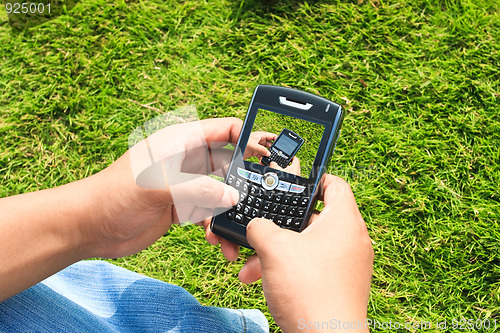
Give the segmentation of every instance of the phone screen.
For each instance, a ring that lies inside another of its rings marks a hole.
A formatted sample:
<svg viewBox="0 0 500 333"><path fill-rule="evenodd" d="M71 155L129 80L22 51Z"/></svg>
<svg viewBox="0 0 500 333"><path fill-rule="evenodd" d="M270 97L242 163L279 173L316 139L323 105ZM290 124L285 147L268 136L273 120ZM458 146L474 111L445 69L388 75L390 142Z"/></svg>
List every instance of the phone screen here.
<svg viewBox="0 0 500 333"><path fill-rule="evenodd" d="M298 143L290 138L286 136L281 136L279 140L275 141L275 143L274 147L287 155L291 155L294 151L298 145Z"/></svg>
<svg viewBox="0 0 500 333"><path fill-rule="evenodd" d="M309 178L325 128L323 125L313 122L289 116L259 108L255 118L247 145L250 143L266 144L262 142L257 142L261 137L271 134L277 137L283 129L288 129L303 138L304 142L295 155L300 165L299 172L295 169L296 165L287 167L285 171L304 178ZM285 136L281 136L280 140L274 146L288 155L292 154L298 143ZM257 164L262 164L259 157L250 157L245 160ZM273 142L267 142L267 149ZM265 135L261 132L267 133Z"/></svg>

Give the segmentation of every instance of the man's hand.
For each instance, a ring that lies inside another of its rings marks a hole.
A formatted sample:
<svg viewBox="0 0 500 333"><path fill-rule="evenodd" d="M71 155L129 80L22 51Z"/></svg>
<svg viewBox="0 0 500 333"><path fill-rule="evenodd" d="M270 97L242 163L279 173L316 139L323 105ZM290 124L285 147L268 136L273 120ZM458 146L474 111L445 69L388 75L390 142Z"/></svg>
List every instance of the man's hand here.
<svg viewBox="0 0 500 333"><path fill-rule="evenodd" d="M266 219L253 219L247 227L247 236L249 244L256 250L257 256L251 256L239 273L241 282L250 283L262 278L263 289L270 311L277 323L286 332L299 331L299 319L303 322L320 322L334 319L349 323L351 328L358 329L358 322L365 323L371 281L373 258L373 251L365 223L360 214L350 187L343 179L334 176L324 175L321 196L325 205L321 213L313 214L310 225L301 233L283 229Z"/></svg>
<svg viewBox="0 0 500 333"><path fill-rule="evenodd" d="M231 152L221 150L228 143L236 143L241 129L241 120L233 118L203 120L199 122L169 126L155 133L146 139L150 154L153 158L153 164L143 172L133 174L132 169L138 169L134 164L143 165L142 161L138 162L133 156L142 156L133 147L123 156L109 167L95 176L103 189L102 211L94 222L84 226L92 236L92 247L96 250L95 257L120 257L135 253L150 245L165 233L172 224L186 221L199 222L212 215L215 207L232 207L238 201L238 193L235 189L208 176L213 172L222 169L230 160Z"/></svg>
<svg viewBox="0 0 500 333"><path fill-rule="evenodd" d="M243 159L245 160L251 157L258 157L259 159L265 156L270 156L270 152L268 150L276 139L277 135L272 133L260 131L256 131L251 133L248 141L246 147L245 151L243 155Z"/></svg>

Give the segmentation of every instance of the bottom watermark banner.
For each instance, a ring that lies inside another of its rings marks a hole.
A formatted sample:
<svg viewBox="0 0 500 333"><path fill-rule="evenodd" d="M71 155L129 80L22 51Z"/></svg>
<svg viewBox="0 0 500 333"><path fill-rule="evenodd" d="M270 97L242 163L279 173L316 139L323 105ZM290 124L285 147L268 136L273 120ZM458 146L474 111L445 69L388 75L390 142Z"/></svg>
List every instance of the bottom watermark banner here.
<svg viewBox="0 0 500 333"><path fill-rule="evenodd" d="M496 330L500 323L500 320L494 319L468 319L464 318L456 319L457 318L438 320L434 322L426 321L409 321L405 322L395 321L381 321L374 319L367 319L363 321L345 321L333 318L326 321L309 321L302 319L298 319L298 329L306 331L309 330L360 330L364 329L377 330L406 330L410 331L423 330L450 330L450 329L462 331L487 330Z"/></svg>

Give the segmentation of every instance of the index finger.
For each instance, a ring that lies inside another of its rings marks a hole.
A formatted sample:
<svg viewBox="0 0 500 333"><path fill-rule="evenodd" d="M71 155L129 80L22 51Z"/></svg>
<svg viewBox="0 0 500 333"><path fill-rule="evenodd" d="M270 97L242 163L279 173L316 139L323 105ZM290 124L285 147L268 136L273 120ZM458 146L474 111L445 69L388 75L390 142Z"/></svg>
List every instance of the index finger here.
<svg viewBox="0 0 500 333"><path fill-rule="evenodd" d="M265 143L267 141L271 142L275 140L276 140L277 136L276 134L267 132L261 132L258 134L262 134L262 136L260 138L259 143ZM265 142L262 142L263 141Z"/></svg>

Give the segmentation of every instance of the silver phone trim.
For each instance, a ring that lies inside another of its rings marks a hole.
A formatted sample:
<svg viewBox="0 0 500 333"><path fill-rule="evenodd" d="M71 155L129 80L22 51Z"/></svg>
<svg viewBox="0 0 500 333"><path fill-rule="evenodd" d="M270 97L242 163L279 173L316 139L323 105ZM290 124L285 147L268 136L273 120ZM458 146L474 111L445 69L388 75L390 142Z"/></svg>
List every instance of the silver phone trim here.
<svg viewBox="0 0 500 333"><path fill-rule="evenodd" d="M309 110L313 105L310 103L303 104L287 100L288 99L284 96L279 96L279 102L280 104L304 110Z"/></svg>

